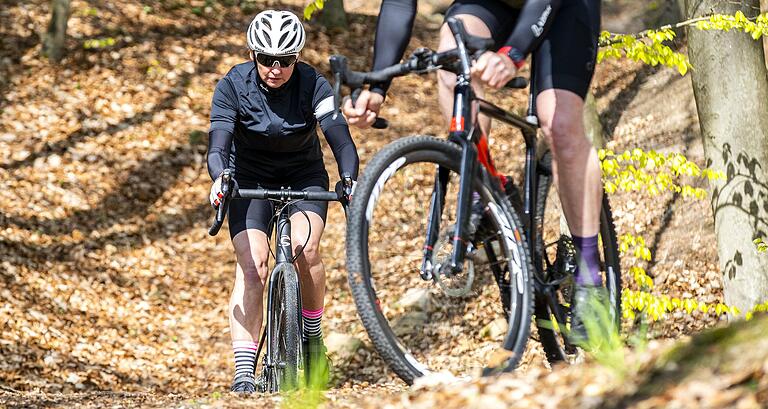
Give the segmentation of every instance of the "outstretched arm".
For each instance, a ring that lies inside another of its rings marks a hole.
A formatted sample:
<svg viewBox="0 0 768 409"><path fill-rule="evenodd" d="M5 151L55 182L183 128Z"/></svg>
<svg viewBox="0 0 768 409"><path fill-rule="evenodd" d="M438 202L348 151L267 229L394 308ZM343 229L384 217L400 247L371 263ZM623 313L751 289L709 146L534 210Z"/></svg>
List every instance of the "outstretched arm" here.
<svg viewBox="0 0 768 409"><path fill-rule="evenodd" d="M381 69L397 63L402 58L411 36L413 24L417 10L417 0L383 0L381 7L376 29L376 35L374 45L374 57L373 70ZM372 85L370 90L384 96L392 81Z"/></svg>

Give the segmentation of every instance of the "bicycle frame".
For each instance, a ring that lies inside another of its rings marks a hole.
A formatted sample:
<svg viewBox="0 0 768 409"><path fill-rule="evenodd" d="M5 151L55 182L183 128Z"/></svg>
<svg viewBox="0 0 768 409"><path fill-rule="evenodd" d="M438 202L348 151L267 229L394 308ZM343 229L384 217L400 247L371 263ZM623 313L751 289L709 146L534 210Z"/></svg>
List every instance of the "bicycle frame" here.
<svg viewBox="0 0 768 409"><path fill-rule="evenodd" d="M461 67L454 90L454 103L448 138L461 146L462 150L455 230L452 238L453 248L451 256L450 272L455 275L463 270L463 263L467 249L466 234L472 194L471 185L473 176L477 170L478 163L484 168L488 175L498 180L502 186L506 177L498 172L492 159L487 139L477 123L477 115L481 113L520 129L526 146L526 154L524 184L524 225L529 243L529 248L534 248L537 233L534 228L535 190L537 179L535 170L536 160L536 135L538 126L535 114L533 91L529 100L528 114L526 119L504 110L491 103L476 97L471 86L470 64L469 55L466 49L463 28L450 19L448 23L456 40ZM439 167L431 200L423 256L421 275L424 280L432 278L432 261L433 249L439 235L439 222L444 208L448 171ZM469 129L465 126L468 122L472 125Z"/></svg>
<svg viewBox="0 0 768 409"><path fill-rule="evenodd" d="M210 235L215 236L219 231L223 223L231 199L268 199L278 201L279 203L275 234L276 251L275 256L276 263L270 274L267 290L266 324L260 338L260 343L256 359L260 356L262 348L266 339L266 350L265 367L267 371L267 387L272 392L277 392L274 376L277 363L273 361L272 340L272 331L274 323L272 319L273 312L277 306L273 293L283 278L282 274L289 269L294 269L293 262L293 249L291 241L290 203L296 200L339 201L346 206L342 194L338 192L316 191L296 191L288 189L273 190L265 189L245 189L233 190L231 169L226 169L222 176L222 188L223 198L217 210L214 222L208 231ZM296 282L297 294L298 327L301 332L303 328L303 319L300 312L302 307L300 283Z"/></svg>
<svg viewBox="0 0 768 409"><path fill-rule="evenodd" d="M272 329L275 324L272 319L272 313L276 307L273 295L273 291L282 279L283 268L294 268L292 262L293 256L293 252L291 240L291 227L290 216L288 206L281 202L278 218L275 224L277 227L275 235L276 252L275 253L275 266L270 273L267 294L266 322L265 333L262 337L262 345L266 337L266 356L265 365L268 370L267 374L274 375L273 371L275 364L272 359ZM301 311L301 289L299 284L297 288L298 311ZM303 329L303 316L298 314L299 328ZM268 386L275 380L267 379Z"/></svg>

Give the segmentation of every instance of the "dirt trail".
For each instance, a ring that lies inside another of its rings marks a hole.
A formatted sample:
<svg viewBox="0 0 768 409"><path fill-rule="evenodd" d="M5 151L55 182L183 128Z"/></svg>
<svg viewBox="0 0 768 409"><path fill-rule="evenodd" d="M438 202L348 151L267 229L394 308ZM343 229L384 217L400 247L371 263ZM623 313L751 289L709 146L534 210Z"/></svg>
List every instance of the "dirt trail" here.
<svg viewBox="0 0 768 409"><path fill-rule="evenodd" d="M44 407L274 407L280 398L218 398L228 389L232 367L225 310L229 294L233 256L226 231L213 240L205 234L211 213L205 200L210 183L204 164L209 103L216 80L232 66L244 60L242 30L251 15L217 3L200 17L174 2L154 4L73 1L68 58L57 68L38 58L37 30L47 24L48 1L3 0L0 9L0 187L11 199L0 203L0 407ZM595 90L605 127L613 133L613 150L635 147L684 152L700 164L702 156L689 78L623 61L602 63L595 78ZM721 300L710 208L705 201L688 202L668 194L650 200L638 194L621 194L613 199L619 233L643 234L656 256L647 269L655 278L658 293L693 296L709 302ZM337 360L333 387L327 394L328 407L354 407L374 396L390 396L406 389L374 352L355 313L343 266L343 213L337 206L331 206L323 246L329 280L323 331L354 334L365 342L353 356ZM383 114L395 120L387 131L353 131L363 164L383 145L405 134L441 134L443 129L436 101L435 76L397 80ZM377 7L373 3L349 1L351 30L333 35L310 24L308 48L301 57L325 72L331 53L349 54L354 67L365 68L371 57L370 45ZM665 338L688 334L717 323L717 317L696 312L691 316L677 313L651 328L653 337ZM493 153L503 172L514 173L521 167L519 136L501 127L493 134ZM439 20L420 17L410 47L434 46ZM547 371L533 341L522 373ZM525 95L503 92L490 98L507 106L524 105ZM84 50L84 39L115 38L115 46ZM329 149L325 151L329 174L335 177L336 169Z"/></svg>

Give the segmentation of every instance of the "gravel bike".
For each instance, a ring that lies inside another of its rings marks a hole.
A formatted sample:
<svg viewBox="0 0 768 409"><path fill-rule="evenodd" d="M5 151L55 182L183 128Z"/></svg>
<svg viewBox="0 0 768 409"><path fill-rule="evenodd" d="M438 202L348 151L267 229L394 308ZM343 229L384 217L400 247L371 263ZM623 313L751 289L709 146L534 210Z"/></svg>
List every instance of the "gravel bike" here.
<svg viewBox="0 0 768 409"><path fill-rule="evenodd" d="M309 380L312 370L310 361L306 358L302 343L303 323L301 312L301 291L297 272L293 264L298 256L294 256L291 240L290 206L301 200L346 202L344 192L351 188L351 179L344 183L344 189L337 189L337 192L282 189L239 189L234 186L231 172L228 168L223 174L222 192L224 196L216 212L215 220L209 230L210 236L215 236L221 228L231 200L244 199L273 200L275 212L272 220L276 246L275 265L269 276L267 287L266 325L262 333L257 354L257 362L263 346L266 345L261 374L257 380L257 386L261 392L276 392L295 389L299 386L299 374L303 368L305 380Z"/></svg>
<svg viewBox="0 0 768 409"><path fill-rule="evenodd" d="M429 136L412 136L396 140L378 152L363 170L349 209L347 231L347 259L348 279L359 315L378 353L407 384L428 372L459 368L462 373L478 369L483 375L512 370L520 361L530 334L532 310L536 313L539 338L550 361L570 360L576 349L567 338L576 254L567 232L552 234L550 218L560 226L557 200L549 200L552 182L551 152L538 144L534 97L530 98L526 118L504 110L473 95L470 72L471 60L493 45L491 40L468 35L459 20L447 19L458 47L444 52L418 48L405 62L373 72L350 71L345 56L330 57L338 108L342 83L351 87L354 99L362 86L413 73L422 74L441 69L457 74L452 118L447 140ZM476 122L478 112L520 129L525 145L524 181L521 189L496 169L490 154L489 143ZM600 231L604 280L609 294L612 318L619 319L620 274L617 245L608 203L604 198ZM498 313L498 305L487 300L499 296L508 327L486 341L468 342L490 332L487 316ZM525 88L528 81L516 77L506 87ZM389 122L380 118L374 126L385 127ZM413 309L414 294L421 295Z"/></svg>

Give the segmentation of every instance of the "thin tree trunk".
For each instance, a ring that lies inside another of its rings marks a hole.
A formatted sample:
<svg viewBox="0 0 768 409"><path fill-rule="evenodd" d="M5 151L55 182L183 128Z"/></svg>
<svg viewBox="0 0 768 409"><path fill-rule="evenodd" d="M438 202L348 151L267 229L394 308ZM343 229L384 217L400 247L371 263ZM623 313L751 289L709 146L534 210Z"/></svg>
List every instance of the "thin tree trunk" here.
<svg viewBox="0 0 768 409"><path fill-rule="evenodd" d="M343 4L343 0L326 0L320 16L320 22L329 29L344 29L348 28L347 16Z"/></svg>
<svg viewBox="0 0 768 409"><path fill-rule="evenodd" d="M703 31L689 27L688 32L690 60L693 66L692 79L706 158L711 167L725 171L728 179L713 181L710 186L720 267L723 274L725 302L745 312L755 305L768 300L768 256L756 252L752 239L768 237L768 121L768 76L762 44L743 32ZM686 0L686 14L688 18L701 16L712 10L718 13L733 14L740 9L746 14L754 14L754 7L759 7L759 0L744 0L740 2L727 2L720 0Z"/></svg>
<svg viewBox="0 0 768 409"><path fill-rule="evenodd" d="M47 31L44 36L42 53L54 62L59 62L63 57L65 49L66 32L70 9L70 0L51 0L51 19Z"/></svg>

